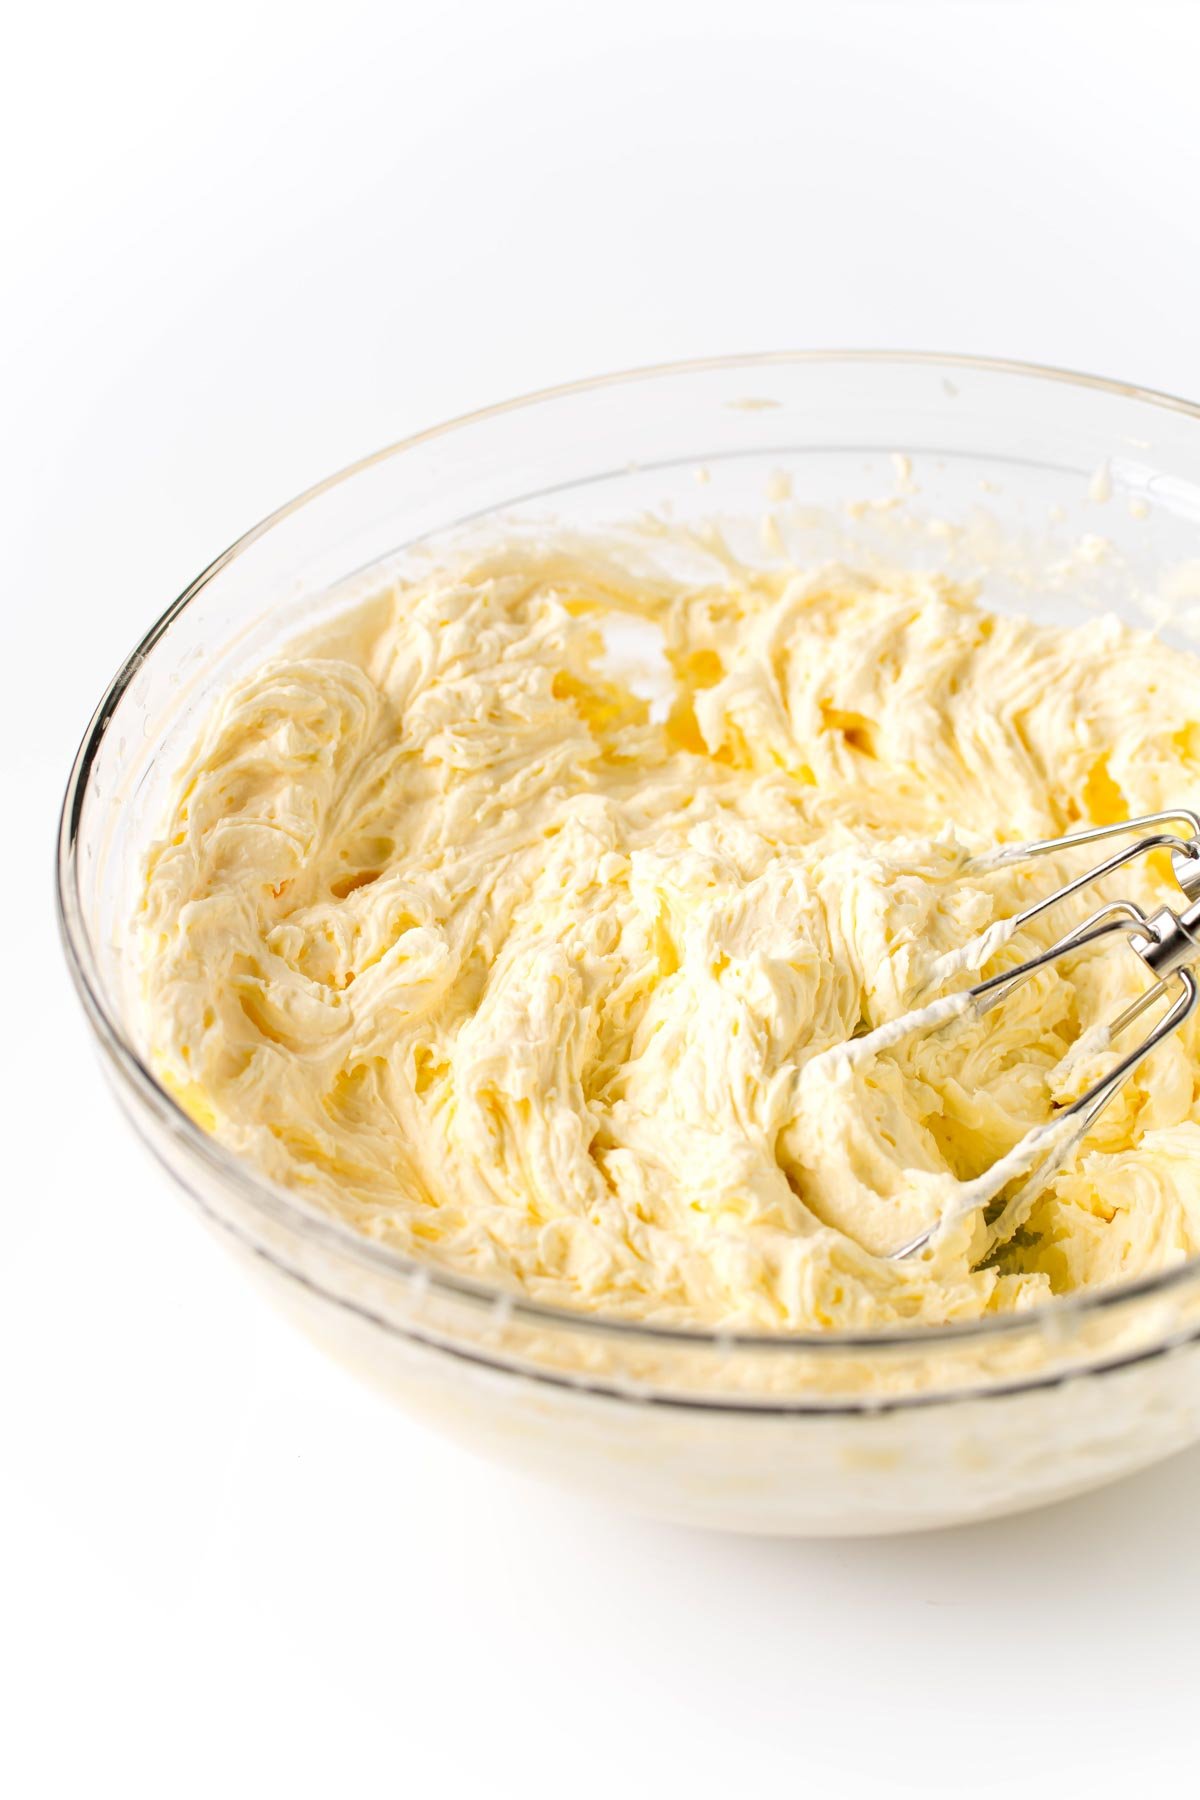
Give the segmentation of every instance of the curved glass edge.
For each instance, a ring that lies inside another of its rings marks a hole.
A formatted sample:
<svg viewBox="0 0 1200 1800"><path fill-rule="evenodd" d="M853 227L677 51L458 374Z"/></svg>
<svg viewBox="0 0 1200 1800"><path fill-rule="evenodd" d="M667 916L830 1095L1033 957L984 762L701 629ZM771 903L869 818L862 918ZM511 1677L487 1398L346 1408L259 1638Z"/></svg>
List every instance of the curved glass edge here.
<svg viewBox="0 0 1200 1800"><path fill-rule="evenodd" d="M388 1276L406 1278L447 1298L498 1311L507 1317L580 1335L614 1336L630 1343L777 1354L789 1348L815 1355L981 1342L1029 1331L1035 1320L1060 1333L1074 1320L1109 1313L1182 1290L1200 1279L1200 1257L1132 1282L1054 1299L1033 1310L935 1326L889 1327L857 1333L747 1332L700 1329L605 1317L553 1305L409 1257L317 1212L296 1195L255 1172L199 1128L146 1066L107 1002L78 897L77 837L89 775L116 708L140 667L180 613L236 558L300 509L367 470L455 431L525 409L601 389L669 377L806 364L905 365L1016 376L1099 392L1200 420L1200 405L1154 389L1056 366L956 353L849 349L746 353L650 365L545 388L456 417L368 454L305 490L249 528L199 574L155 621L113 677L85 730L69 774L60 813L55 868L56 912L68 967L87 1016L114 1073L167 1131L243 1199L299 1238ZM927 1404L939 1395L927 1393L897 1398L895 1405ZM1033 1377L1006 1390L1012 1393L1045 1384ZM878 1411L878 1401L848 1410Z"/></svg>

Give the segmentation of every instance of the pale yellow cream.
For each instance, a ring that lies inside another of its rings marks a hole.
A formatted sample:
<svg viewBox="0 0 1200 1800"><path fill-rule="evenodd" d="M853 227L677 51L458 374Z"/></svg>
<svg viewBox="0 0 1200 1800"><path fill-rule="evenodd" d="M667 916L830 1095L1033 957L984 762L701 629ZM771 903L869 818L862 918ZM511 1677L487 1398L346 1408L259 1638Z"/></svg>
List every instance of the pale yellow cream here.
<svg viewBox="0 0 1200 1800"><path fill-rule="evenodd" d="M1082 866L1077 857L973 875L964 865L983 848L1194 801L1200 793L1200 661L1107 618L1071 632L990 614L938 577L728 569L706 586L634 577L600 556L514 550L386 590L226 694L180 778L171 817L150 858L142 921L149 1034L163 1078L218 1139L324 1211L408 1253L558 1303L627 1318L751 1328L843 1327L968 1318L1160 1268L1200 1249L1199 1035L1191 1026L1157 1053L1106 1114L1007 1251L980 1268L980 1216L945 1226L928 1255L895 1262L887 1254L953 1207L956 1194L1106 1064L1101 1054L1054 1071L1071 1042L1145 986L1145 970L1123 944L1035 978L987 1019L953 1023L866 1058L813 1058L942 991L969 983L979 959L951 953ZM653 706L612 675L606 645L629 620L660 641L662 701ZM1082 907L990 949L989 973L1051 941ZM1173 892L1165 865L1110 888L1152 900Z"/></svg>

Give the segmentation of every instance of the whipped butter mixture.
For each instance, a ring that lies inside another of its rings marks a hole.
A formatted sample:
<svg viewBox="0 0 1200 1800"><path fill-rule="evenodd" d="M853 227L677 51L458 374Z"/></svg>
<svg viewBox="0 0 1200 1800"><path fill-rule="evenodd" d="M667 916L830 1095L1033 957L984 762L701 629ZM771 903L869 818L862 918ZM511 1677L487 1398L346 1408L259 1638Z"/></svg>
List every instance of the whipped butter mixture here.
<svg viewBox="0 0 1200 1800"><path fill-rule="evenodd" d="M1053 913L1010 943L976 937L1086 865L1079 857L972 873L969 857L996 845L1195 801L1200 788L1200 661L1107 618L1067 631L991 614L938 576L746 570L729 561L701 584L631 574L599 553L511 550L386 590L232 688L181 774L166 831L150 856L142 918L148 1027L157 1067L191 1114L225 1144L318 1207L400 1250L562 1305L660 1322L784 1329L958 1320L1157 1269L1200 1249L1199 1037L1190 1026L1145 1064L1003 1250L988 1257L983 1215L956 1216L956 1197L1107 1064L1105 1053L1059 1065L1069 1045L1147 985L1144 968L1122 942L1031 980L984 1020L966 1016L863 1056L821 1055L917 1006L1032 953L1101 900ZM651 700L613 673L623 630L660 666ZM1149 864L1114 888L1152 902L1173 893L1169 869ZM936 1218L946 1221L924 1256L887 1257Z"/></svg>

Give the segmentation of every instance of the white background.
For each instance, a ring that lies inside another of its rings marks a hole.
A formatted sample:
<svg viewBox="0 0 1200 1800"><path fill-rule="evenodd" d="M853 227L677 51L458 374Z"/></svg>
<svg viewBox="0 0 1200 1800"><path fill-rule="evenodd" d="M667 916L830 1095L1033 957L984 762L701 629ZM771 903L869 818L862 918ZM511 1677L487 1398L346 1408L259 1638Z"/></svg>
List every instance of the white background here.
<svg viewBox="0 0 1200 1800"><path fill-rule="evenodd" d="M626 1520L494 1471L390 1412L276 1323L136 1148L101 1083L55 942L49 886L54 815L72 751L104 682L145 626L213 553L264 512L344 461L456 412L575 375L715 351L824 345L938 347L1060 362L1200 397L1200 10L1187 4L654 4L485 3L129 5L27 5L5 23L0 85L4 697L2 874L6 1165L0 1334L0 1782L14 1797L368 1794L1137 1794L1194 1792L1199 1453L1086 1500L1010 1523L907 1541L799 1545L722 1539Z"/></svg>

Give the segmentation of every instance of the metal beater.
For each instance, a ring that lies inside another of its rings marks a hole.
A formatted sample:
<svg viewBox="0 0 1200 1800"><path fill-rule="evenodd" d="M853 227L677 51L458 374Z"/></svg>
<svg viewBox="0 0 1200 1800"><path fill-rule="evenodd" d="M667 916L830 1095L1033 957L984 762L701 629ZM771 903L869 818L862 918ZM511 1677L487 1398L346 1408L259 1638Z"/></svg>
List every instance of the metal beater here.
<svg viewBox="0 0 1200 1800"><path fill-rule="evenodd" d="M952 997L956 1014L981 1017L1035 972L1091 948L1112 936L1124 936L1155 980L1112 1024L1087 1034L1093 1048L1103 1048L1175 989L1177 995L1151 1030L1100 1079L1056 1115L1050 1125L1038 1127L988 1174L964 1186L962 1203L954 1208L954 1218L989 1204L1004 1188L1014 1189L990 1229L987 1254L1012 1235L1041 1187L1064 1161L1132 1072L1196 1010L1200 989L1189 965L1200 958L1200 815L1181 809L1076 832L1059 838L1010 846L973 860L969 867L976 873L1043 856L1067 854L1076 847L1122 836L1136 840L1004 923L1005 939L1042 914L1136 859L1166 849L1185 902L1179 909L1166 905L1149 915L1133 901L1122 899L1106 904L1041 953ZM893 1260L921 1251L950 1215L944 1215L892 1253ZM935 1004L911 1015L913 1032L934 1023ZM1183 823L1191 835L1183 837L1159 828ZM891 1042L904 1033L904 1020L887 1029Z"/></svg>

